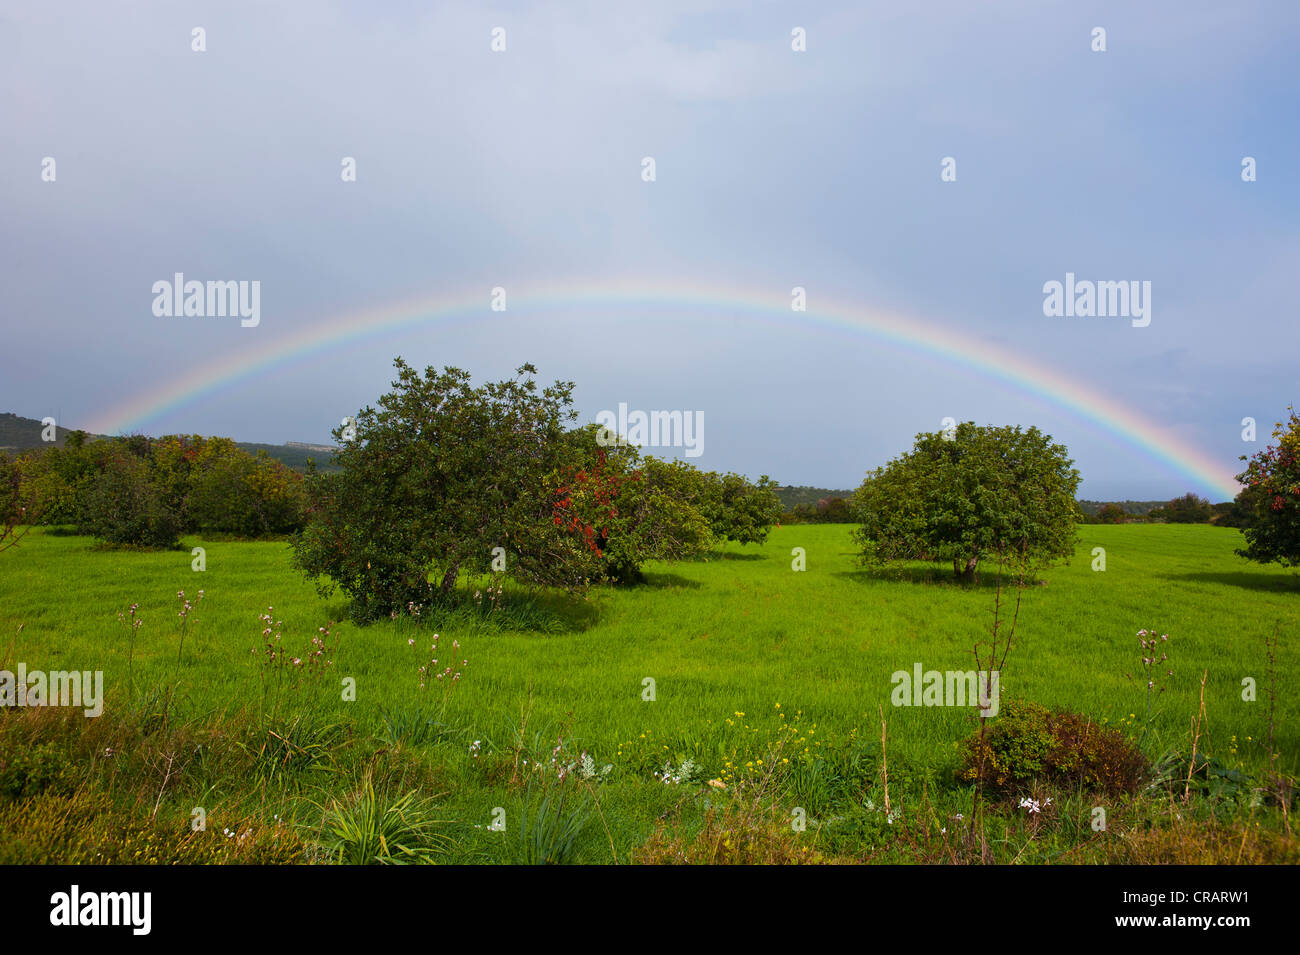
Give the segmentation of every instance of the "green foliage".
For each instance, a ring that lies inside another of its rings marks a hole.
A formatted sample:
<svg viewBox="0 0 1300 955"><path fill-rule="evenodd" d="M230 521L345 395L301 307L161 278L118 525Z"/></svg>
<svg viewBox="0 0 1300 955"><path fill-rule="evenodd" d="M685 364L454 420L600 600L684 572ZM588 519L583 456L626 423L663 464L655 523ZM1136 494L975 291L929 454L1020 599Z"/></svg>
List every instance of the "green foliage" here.
<svg viewBox="0 0 1300 955"><path fill-rule="evenodd" d="M0 451L0 552L14 545L21 533L18 529L19 525L33 523L35 516L29 513L22 490L22 473L17 463L10 459L6 453Z"/></svg>
<svg viewBox="0 0 1300 955"><path fill-rule="evenodd" d="M32 799L0 805L0 865L176 865L207 864L285 865L306 863L306 848L289 826L267 824L253 818L234 819L234 829L194 831L188 824L189 820L164 824L152 818L136 816L114 805L106 791L82 790L69 794L46 793Z"/></svg>
<svg viewBox="0 0 1300 955"><path fill-rule="evenodd" d="M998 791L1018 792L1037 781L1116 794L1134 792L1145 779L1150 766L1141 752L1117 730L1105 728L1078 714L1050 710L1032 702L1004 700L1002 715L964 741L959 779L968 782L978 782Z"/></svg>
<svg viewBox="0 0 1300 955"><path fill-rule="evenodd" d="M711 486L706 500L705 513L715 538L744 544L765 542L772 526L779 521L782 511L781 502L775 491L777 485L765 474L755 484L741 475L733 473L718 474L710 471L706 476Z"/></svg>
<svg viewBox="0 0 1300 955"><path fill-rule="evenodd" d="M262 725L251 728L245 738L238 741L238 745L253 759L252 776L261 784L284 784L286 777L310 771L332 771L335 750L346 736L346 729L340 724L320 722L301 712L285 719L268 718Z"/></svg>
<svg viewBox="0 0 1300 955"><path fill-rule="evenodd" d="M376 793L372 778L367 774L360 792L349 801L333 801L325 811L322 819L320 845L331 862L348 865L400 864L430 863L453 849L454 843L441 832L446 821L434 818L434 803L411 790L395 798L385 793Z"/></svg>
<svg viewBox="0 0 1300 955"><path fill-rule="evenodd" d="M808 524L835 523L855 523L857 519L851 500L847 497L832 496L816 502L796 505L793 511L783 515L783 523Z"/></svg>
<svg viewBox="0 0 1300 955"><path fill-rule="evenodd" d="M1209 523L1214 512L1211 502L1190 492L1172 500L1162 507L1154 509L1148 515L1151 520L1172 523Z"/></svg>
<svg viewBox="0 0 1300 955"><path fill-rule="evenodd" d="M264 455L250 456L227 438L206 438L196 435L150 439L139 435L88 442L72 431L63 446L28 452L19 459L23 503L46 524L75 523L83 531L111 543L170 547L182 531L222 532L250 537L291 532L302 525L305 504L301 476Z"/></svg>
<svg viewBox="0 0 1300 955"><path fill-rule="evenodd" d="M305 497L300 476L260 451L255 457L243 451L228 439L214 438L204 444L195 457L185 490L184 509L190 526L196 530L228 532L248 537L287 533L301 528L305 509Z"/></svg>
<svg viewBox="0 0 1300 955"><path fill-rule="evenodd" d="M1107 503L1100 508L1096 515L1096 519L1097 523L1106 524L1116 524L1123 523L1128 515L1121 505L1114 503Z"/></svg>
<svg viewBox="0 0 1300 955"><path fill-rule="evenodd" d="M642 580L641 566L649 560L682 560L704 553L714 541L710 526L700 509L708 487L706 477L687 463L647 457L642 459L634 447L600 447L593 442L599 429L592 426L573 433L579 444L572 455L583 464L560 488L574 516L569 520L595 527L602 577L613 581L630 582Z"/></svg>
<svg viewBox="0 0 1300 955"><path fill-rule="evenodd" d="M1237 500L1246 512L1243 531L1248 546L1236 552L1249 560L1265 563L1275 562L1285 566L1300 566L1300 418L1291 407L1287 424L1278 422L1273 433L1276 443L1250 458L1245 471L1236 478L1246 486Z"/></svg>
<svg viewBox="0 0 1300 955"><path fill-rule="evenodd" d="M515 848L514 862L525 865L560 865L573 864L578 861L577 842L594 814L589 800L583 800L575 807L565 807L571 795L567 789L561 789L558 794L543 790L540 795L534 797L530 786L530 795L525 802L524 821L519 828L520 836Z"/></svg>
<svg viewBox="0 0 1300 955"><path fill-rule="evenodd" d="M398 357L393 390L356 415L355 437L335 431L343 446L335 460L342 470L332 475L310 474L308 480L310 522L294 543L295 564L327 594L336 586L351 598L352 619L363 623L404 611L409 604L427 604L431 597L430 570L441 576L440 593L449 595L461 573L489 573L496 546L506 551L506 574L529 583L578 590L600 571L593 527L580 520L570 523L557 476L567 474L565 422L571 419L572 384L560 382L538 392L532 365L522 365L514 379L473 387L467 371L428 367L422 376Z"/></svg>
<svg viewBox="0 0 1300 955"><path fill-rule="evenodd" d="M862 525L857 534L864 562L883 563L912 560L951 561L958 578L972 579L979 561L991 555L1033 563L1068 557L1073 551L1075 527L1079 514L1074 497L1080 478L1064 448L1035 428L976 426L969 422L960 424L950 438L941 433L919 433L914 449L870 474L854 496Z"/></svg>
<svg viewBox="0 0 1300 955"><path fill-rule="evenodd" d="M176 546L182 527L180 516L150 472L147 461L135 454L119 452L107 461L103 470L78 494L80 509L78 530L109 543L167 548Z"/></svg>

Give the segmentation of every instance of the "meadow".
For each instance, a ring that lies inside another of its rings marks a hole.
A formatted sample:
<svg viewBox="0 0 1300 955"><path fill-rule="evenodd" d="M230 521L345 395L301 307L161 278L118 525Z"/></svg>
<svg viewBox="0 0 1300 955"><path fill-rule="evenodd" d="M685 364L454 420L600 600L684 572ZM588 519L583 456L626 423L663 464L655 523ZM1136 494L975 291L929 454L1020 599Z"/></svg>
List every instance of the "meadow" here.
<svg viewBox="0 0 1300 955"><path fill-rule="evenodd" d="M975 669L972 647L987 638L998 587L987 567L977 587L955 585L950 570L924 565L882 570L861 567L847 524L776 527L765 545L729 546L704 560L649 565L645 585L594 588L584 600L465 581L454 609L427 607L359 629L338 596L325 600L291 568L288 543L186 539L181 551L105 549L86 538L37 528L0 559L0 669L104 671L105 715L91 720L46 708L0 712L0 861L365 861L410 846L409 861L488 862L768 861L1025 862L1296 861L1290 825L1293 789L1271 798L1267 784L1300 772L1300 703L1293 692L1299 667L1300 575L1237 558L1238 531L1204 525L1082 525L1074 559L1044 570L1023 590L1013 645L1001 669L1000 696L1079 713L1130 738L1153 763L1152 780L1136 793L1109 795L1047 785L992 795L956 779L962 741L980 730L974 708L891 706L894 671ZM1150 701L1136 632L1168 634ZM1192 749L1215 762L1185 783ZM371 850L364 829L392 825L390 837ZM193 546L206 548L206 570L191 569ZM792 548L806 551L806 571L792 571ZM1001 591L1003 615L1017 598L1014 585ZM1094 547L1105 548L1105 571L1092 570ZM266 647L277 632L283 654L271 662ZM1243 700L1244 678L1256 681L1256 699Z"/></svg>

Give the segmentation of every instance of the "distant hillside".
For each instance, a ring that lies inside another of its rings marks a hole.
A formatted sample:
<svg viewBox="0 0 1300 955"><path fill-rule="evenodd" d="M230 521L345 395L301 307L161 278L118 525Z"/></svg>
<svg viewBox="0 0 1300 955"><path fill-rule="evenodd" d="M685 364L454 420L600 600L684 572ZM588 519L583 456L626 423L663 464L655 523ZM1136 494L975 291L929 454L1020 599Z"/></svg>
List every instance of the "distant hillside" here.
<svg viewBox="0 0 1300 955"><path fill-rule="evenodd" d="M73 430L56 425L56 442L46 442L42 440L43 425L40 420L23 417L12 413L0 413L0 450L15 453L46 447L52 443L58 446L64 445L68 434ZM309 458L314 458L319 469L323 471L336 470L330 463L334 448L330 446L296 442L289 442L279 445L244 442L236 442L237 446L250 453L265 451L269 456L296 470L305 470ZM102 440L108 436L90 434L89 440Z"/></svg>
<svg viewBox="0 0 1300 955"><path fill-rule="evenodd" d="M816 506L820 500L831 498L851 498L854 492L846 490L835 490L803 486L786 486L775 488L775 492L780 500L784 510L788 512L793 511L796 506L802 504Z"/></svg>
<svg viewBox="0 0 1300 955"><path fill-rule="evenodd" d="M56 425L56 441L46 442L42 440L43 425L40 420L27 418L11 413L0 413L0 450L19 452L47 446L52 443L62 447L71 429ZM93 441L103 436L90 435Z"/></svg>
<svg viewBox="0 0 1300 955"><path fill-rule="evenodd" d="M1081 500L1078 503L1083 513L1089 516L1095 516L1101 507L1108 503L1115 503L1122 507L1126 513L1133 515L1145 515L1154 509L1168 504L1169 500L1151 501L1132 501L1128 500L1117 502L1108 502Z"/></svg>
<svg viewBox="0 0 1300 955"><path fill-rule="evenodd" d="M246 451L255 454L259 451L264 451L271 457L296 470L305 470L309 459L314 458L319 471L330 471L339 469L331 463L334 448L329 447L291 442L281 445L276 445L242 442L236 442L237 446Z"/></svg>

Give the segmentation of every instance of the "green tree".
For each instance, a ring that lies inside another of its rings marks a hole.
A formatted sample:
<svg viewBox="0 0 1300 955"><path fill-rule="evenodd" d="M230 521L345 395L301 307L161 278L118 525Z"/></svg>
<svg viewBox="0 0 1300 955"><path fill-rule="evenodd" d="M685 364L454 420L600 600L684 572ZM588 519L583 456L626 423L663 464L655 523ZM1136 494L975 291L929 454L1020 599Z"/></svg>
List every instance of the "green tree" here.
<svg viewBox="0 0 1300 955"><path fill-rule="evenodd" d="M184 509L187 525L198 530L228 532L250 537L296 531L302 526L305 502L301 476L261 451L254 457L227 438L212 438L203 443L186 475L184 489Z"/></svg>
<svg viewBox="0 0 1300 955"><path fill-rule="evenodd" d="M958 580L972 581L981 560L992 555L1002 560L1021 559L1030 564L1065 558L1072 555L1079 513L1075 495L1080 480L1066 449L1035 428L979 426L965 421L948 438L942 433L919 433L913 449L870 474L854 496L862 525L856 534L864 562L881 563L915 560L951 562Z"/></svg>
<svg viewBox="0 0 1300 955"><path fill-rule="evenodd" d="M181 529L180 518L152 477L146 460L120 448L79 495L80 508L79 531L113 544L127 544L154 547L172 547L176 545Z"/></svg>
<svg viewBox="0 0 1300 955"><path fill-rule="evenodd" d="M1190 492L1180 497L1172 500L1160 510L1162 519L1170 523L1208 523L1213 513L1213 507L1209 501Z"/></svg>
<svg viewBox="0 0 1300 955"><path fill-rule="evenodd" d="M398 357L391 391L356 415L354 436L336 428L338 474L308 477L309 522L294 543L294 563L326 593L336 585L352 598L352 616L361 622L404 610L409 602L424 603L433 593L430 571L439 578L438 593L450 595L460 574L489 572L496 547L504 550L506 573L531 584L579 590L601 571L594 528L580 516L574 523L560 488L568 471L566 425L575 415L571 408L572 383L560 382L538 391L533 365L522 365L514 379L474 387L467 371L427 367L422 376Z"/></svg>
<svg viewBox="0 0 1300 955"><path fill-rule="evenodd" d="M782 506L775 489L778 485L765 474L756 483L739 474L710 472L705 475L709 485L702 497L701 509L708 520L714 537L720 541L728 540L743 544L765 542L772 526L779 521L782 513Z"/></svg>
<svg viewBox="0 0 1300 955"><path fill-rule="evenodd" d="M1096 515L1097 522L1103 524L1116 524L1123 523L1128 515L1122 506L1116 503L1106 503L1099 508Z"/></svg>
<svg viewBox="0 0 1300 955"><path fill-rule="evenodd" d="M1293 408L1288 408L1288 423L1278 422L1273 433L1276 443L1249 458L1245 471L1236 477L1245 486L1236 500L1245 512L1243 533L1248 545L1236 552L1247 559L1263 563L1275 562L1287 566L1300 565L1300 418Z"/></svg>
<svg viewBox="0 0 1300 955"><path fill-rule="evenodd" d="M25 502L22 486L22 473L18 462L13 460L4 452L0 450L0 552L15 545L24 533L20 527L34 522Z"/></svg>
<svg viewBox="0 0 1300 955"><path fill-rule="evenodd" d="M644 579L640 568L647 560L679 560L705 553L714 541L710 526L701 511L710 486L706 476L686 462L641 456L635 445L600 445L596 439L601 429L594 424L570 433L565 456L569 463L556 489L568 511L563 518L574 531L584 525L591 527L601 565L600 577L619 582L636 582Z"/></svg>

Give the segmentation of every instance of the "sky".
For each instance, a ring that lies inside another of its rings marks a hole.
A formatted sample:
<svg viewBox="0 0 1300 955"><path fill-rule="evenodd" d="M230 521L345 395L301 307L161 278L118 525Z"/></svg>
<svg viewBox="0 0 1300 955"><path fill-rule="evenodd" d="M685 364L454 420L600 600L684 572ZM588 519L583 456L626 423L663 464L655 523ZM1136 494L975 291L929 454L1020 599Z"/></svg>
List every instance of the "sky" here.
<svg viewBox="0 0 1300 955"><path fill-rule="evenodd" d="M106 433L205 433L258 442L329 442L331 429L388 390L397 354L418 367L453 365L492 381L531 361L543 381L572 380L582 420L616 408L687 411L705 422L697 465L799 484L848 489L947 419L1039 427L1069 448L1089 499L1161 499L1190 491L1226 500L1242 454L1258 452L1299 392L1300 336L1292 295L1300 261L1300 190L1297 186L1300 6L1292 2L817 2L495 3L177 2L18 4L4 0L0 23L0 410ZM179 273L187 280L259 282L259 318L156 315L154 285ZM1045 284L1077 280L1150 283L1150 318L1044 315ZM794 287L806 290L806 312L791 308ZM1256 441L1243 440L1243 418L1256 419Z"/></svg>

